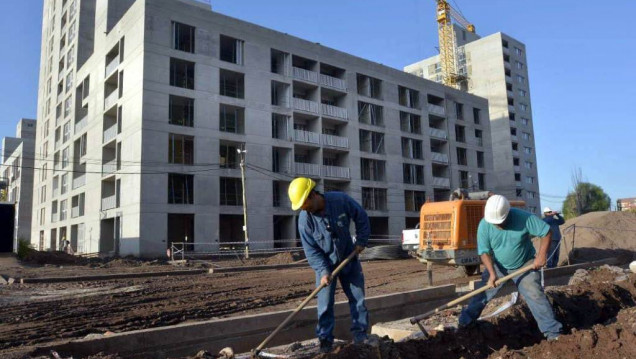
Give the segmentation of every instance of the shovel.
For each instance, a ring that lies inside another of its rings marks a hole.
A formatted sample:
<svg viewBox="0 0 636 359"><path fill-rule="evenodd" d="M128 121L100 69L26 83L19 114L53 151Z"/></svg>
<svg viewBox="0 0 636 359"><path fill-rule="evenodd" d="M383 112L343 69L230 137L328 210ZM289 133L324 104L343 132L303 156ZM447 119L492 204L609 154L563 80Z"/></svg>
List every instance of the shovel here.
<svg viewBox="0 0 636 359"><path fill-rule="evenodd" d="M487 290L493 288L489 286L484 286L469 293L463 296L445 304L425 313L414 317L410 319L411 324L417 324L425 337L428 337L428 334L424 327L420 322L424 319L443 310L447 309L454 306ZM512 278L534 269L534 264L531 264L501 278L495 281L496 286L500 285Z"/></svg>
<svg viewBox="0 0 636 359"><path fill-rule="evenodd" d="M299 311L303 309L327 284L321 284L280 324L257 348L253 350L252 355L253 359L254 358L258 357L263 348L267 345L276 334L282 329L297 315ZM330 274L329 278L329 282L335 279L337 275L358 253L354 250L346 259L342 261L340 265Z"/></svg>

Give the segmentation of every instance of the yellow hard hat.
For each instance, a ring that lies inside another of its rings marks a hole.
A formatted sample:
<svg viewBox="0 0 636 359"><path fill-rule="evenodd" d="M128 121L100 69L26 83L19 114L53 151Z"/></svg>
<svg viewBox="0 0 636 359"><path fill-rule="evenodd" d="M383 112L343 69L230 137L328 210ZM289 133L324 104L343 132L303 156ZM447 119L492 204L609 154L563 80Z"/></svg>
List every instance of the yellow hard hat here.
<svg viewBox="0 0 636 359"><path fill-rule="evenodd" d="M297 210L301 208L305 201L316 184L312 179L303 177L298 177L291 182L288 189L288 194L291 204L292 210Z"/></svg>

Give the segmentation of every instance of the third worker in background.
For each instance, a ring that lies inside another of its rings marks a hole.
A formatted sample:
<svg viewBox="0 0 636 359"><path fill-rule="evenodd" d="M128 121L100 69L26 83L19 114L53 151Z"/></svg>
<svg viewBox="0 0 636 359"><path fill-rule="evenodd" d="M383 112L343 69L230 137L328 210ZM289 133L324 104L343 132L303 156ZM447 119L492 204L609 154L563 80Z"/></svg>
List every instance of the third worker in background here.
<svg viewBox="0 0 636 359"><path fill-rule="evenodd" d="M543 213L544 211L544 216L543 221L549 225L552 235L550 246L548 251L548 255L547 268L555 268L558 264L560 249L560 242L562 237L559 226L564 224L565 220L559 212L551 210L549 207L545 207Z"/></svg>

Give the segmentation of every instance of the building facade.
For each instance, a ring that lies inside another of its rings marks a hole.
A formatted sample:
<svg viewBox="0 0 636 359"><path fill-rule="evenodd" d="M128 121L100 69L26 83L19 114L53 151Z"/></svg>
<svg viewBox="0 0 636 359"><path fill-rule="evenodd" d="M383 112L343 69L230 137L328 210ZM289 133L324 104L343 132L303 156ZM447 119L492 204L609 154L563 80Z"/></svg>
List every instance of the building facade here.
<svg viewBox="0 0 636 359"><path fill-rule="evenodd" d="M34 175L34 168L36 125L36 120L23 118L18 122L16 130L16 137L4 137L2 143L2 157L0 163L0 181L2 181L5 192L6 201L14 204L15 210L13 237L13 248L18 248L17 243L18 239L31 240L31 228L32 202Z"/></svg>
<svg viewBox="0 0 636 359"><path fill-rule="evenodd" d="M625 198L617 199L617 211L632 211L636 210L636 197L631 197L633 198Z"/></svg>
<svg viewBox="0 0 636 359"><path fill-rule="evenodd" d="M42 155L35 168L47 167L47 177L36 180L34 194L46 187L47 194L34 202L33 238L42 238L42 249L56 248L61 239L68 239L75 251L157 256L164 255L171 242L193 242L195 250L215 250L231 242L243 241L243 208L240 159L245 156L247 210L251 249L290 245L279 241L297 238L295 217L287 198L287 186L296 175L317 179L319 191L342 190L358 200L369 212L373 237L396 236L419 221L419 208L426 199L446 200L454 187L490 188L493 168L487 100L320 45L213 12L208 4L189 0L59 0L45 3L40 77L37 149Z"/></svg>
<svg viewBox="0 0 636 359"><path fill-rule="evenodd" d="M503 33L497 33L483 38L454 26L458 48L457 60L460 74L468 78L463 84L465 91L488 99L491 128L494 171L493 181L491 189L512 199L520 199L525 201L529 210L536 214L540 214L540 199L531 102L527 61L525 44ZM404 71L441 83L442 77L438 55L405 67Z"/></svg>

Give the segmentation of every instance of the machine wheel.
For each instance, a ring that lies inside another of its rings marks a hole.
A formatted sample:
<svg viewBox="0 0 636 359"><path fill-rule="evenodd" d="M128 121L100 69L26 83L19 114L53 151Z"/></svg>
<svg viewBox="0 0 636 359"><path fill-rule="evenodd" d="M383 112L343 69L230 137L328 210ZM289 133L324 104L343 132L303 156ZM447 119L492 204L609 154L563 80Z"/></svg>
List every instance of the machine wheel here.
<svg viewBox="0 0 636 359"><path fill-rule="evenodd" d="M475 274L479 269L479 265L469 265L465 266L462 266L460 267L465 276L471 276Z"/></svg>

